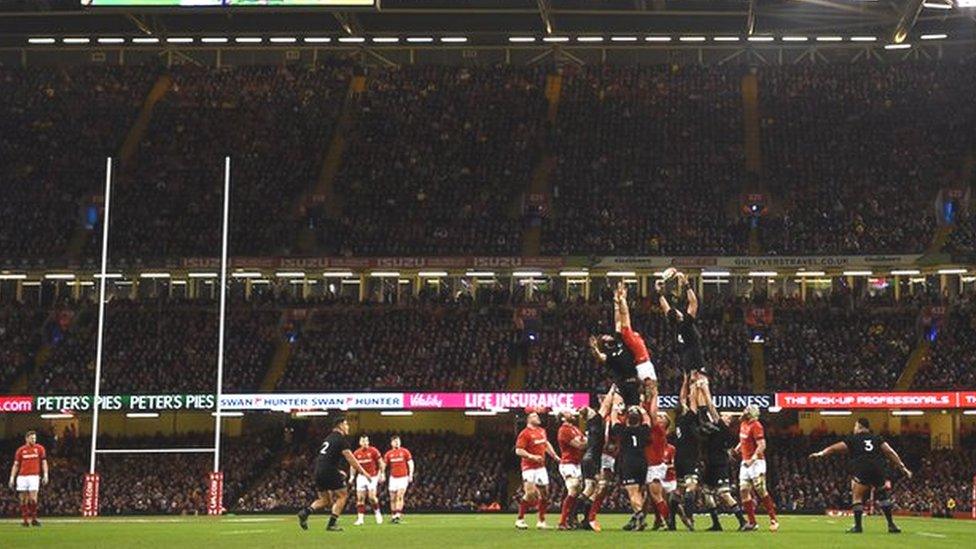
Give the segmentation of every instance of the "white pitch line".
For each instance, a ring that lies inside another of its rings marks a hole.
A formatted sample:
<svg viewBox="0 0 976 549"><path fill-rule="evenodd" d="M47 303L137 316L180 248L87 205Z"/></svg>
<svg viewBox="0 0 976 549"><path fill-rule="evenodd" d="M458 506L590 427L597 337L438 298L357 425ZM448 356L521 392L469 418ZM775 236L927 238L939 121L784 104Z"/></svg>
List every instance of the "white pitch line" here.
<svg viewBox="0 0 976 549"><path fill-rule="evenodd" d="M925 532L916 532L917 535L928 537L937 538L947 538L947 536L942 534L931 533Z"/></svg>
<svg viewBox="0 0 976 549"><path fill-rule="evenodd" d="M246 530L239 530L225 531L219 533L222 535L237 535L252 534L273 532L275 530L269 529L250 529Z"/></svg>

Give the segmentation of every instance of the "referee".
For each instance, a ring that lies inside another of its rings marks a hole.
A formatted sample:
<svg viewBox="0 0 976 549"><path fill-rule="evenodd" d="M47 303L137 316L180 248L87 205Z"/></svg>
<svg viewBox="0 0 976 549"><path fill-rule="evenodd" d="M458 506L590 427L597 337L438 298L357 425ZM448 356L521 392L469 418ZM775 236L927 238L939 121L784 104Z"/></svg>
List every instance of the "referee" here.
<svg viewBox="0 0 976 549"><path fill-rule="evenodd" d="M298 513L299 525L304 530L308 529L307 518L315 511L331 506L331 513L327 528L328 531L342 531L337 522L348 497L345 468L346 464L354 469L365 478L371 477L354 457L349 443L346 438L349 432L349 424L345 417L339 416L333 421L333 429L320 446L315 464L315 487L318 498Z"/></svg>
<svg viewBox="0 0 976 549"><path fill-rule="evenodd" d="M862 533L863 500L874 488L877 499L887 521L889 533L901 533L892 518L892 503L889 492L890 484L885 473L885 459L895 464L906 477L911 479L912 473L905 465L895 450L890 447L881 436L871 432L869 420L860 417L854 425L853 434L821 451L809 455L810 459L818 459L837 453L848 453L850 468L852 472L852 507L855 523L848 533Z"/></svg>

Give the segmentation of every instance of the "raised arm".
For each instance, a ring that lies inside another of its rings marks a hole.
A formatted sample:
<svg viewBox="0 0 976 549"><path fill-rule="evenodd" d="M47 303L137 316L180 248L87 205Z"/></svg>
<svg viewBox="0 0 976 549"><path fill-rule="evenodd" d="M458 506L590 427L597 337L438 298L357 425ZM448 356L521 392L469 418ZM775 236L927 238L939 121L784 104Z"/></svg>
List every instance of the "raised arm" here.
<svg viewBox="0 0 976 549"><path fill-rule="evenodd" d="M593 356L597 361L601 365L606 363L607 357L604 353L600 351L597 338L594 336L590 336L588 342L590 351Z"/></svg>
<svg viewBox="0 0 976 549"><path fill-rule="evenodd" d="M645 402L648 413L651 418L656 418L659 410L658 399L659 391L656 383L650 387L650 391L648 397Z"/></svg>
<svg viewBox="0 0 976 549"><path fill-rule="evenodd" d="M683 380L679 395L679 408L682 414L688 409L688 395L689 397L688 374L683 374Z"/></svg>
<svg viewBox="0 0 976 549"><path fill-rule="evenodd" d="M845 453L848 451L848 447L844 441L841 441L827 447L821 451L810 454L809 459L815 459L824 458L836 453Z"/></svg>
<svg viewBox="0 0 976 549"><path fill-rule="evenodd" d="M697 318L698 306L698 300L695 292L688 283L687 276L683 273L678 273L679 284L685 291L688 300L687 313L691 316Z"/></svg>
<svg viewBox="0 0 976 549"><path fill-rule="evenodd" d="M912 473L903 462L897 452L886 442L884 442L881 447L882 451L889 460L894 464L910 479L913 475Z"/></svg>
<svg viewBox="0 0 976 549"><path fill-rule="evenodd" d="M602 400L598 412L601 417L606 418L610 413L612 409L612 405L614 397L616 393L616 386L615 384L610 387L607 393Z"/></svg>
<svg viewBox="0 0 976 549"><path fill-rule="evenodd" d="M715 405L710 390L710 386L707 379L703 377L698 380L699 386L699 394L707 407L711 421L719 421L720 416Z"/></svg>
<svg viewBox="0 0 976 549"><path fill-rule="evenodd" d="M629 329L631 326L631 320L629 310L629 306L627 302L627 288L625 282L619 281L617 287L615 294L615 315L616 331L620 332L625 328Z"/></svg>

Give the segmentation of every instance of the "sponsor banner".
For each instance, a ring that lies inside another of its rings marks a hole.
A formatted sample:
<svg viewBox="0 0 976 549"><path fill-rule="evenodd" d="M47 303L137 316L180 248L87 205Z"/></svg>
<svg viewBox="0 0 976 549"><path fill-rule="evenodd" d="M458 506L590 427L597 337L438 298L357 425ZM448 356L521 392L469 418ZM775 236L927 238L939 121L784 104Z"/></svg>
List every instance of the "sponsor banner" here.
<svg viewBox="0 0 976 549"><path fill-rule="evenodd" d="M214 408L216 401L214 395L202 394L198 395L99 395L99 409L106 411L161 411L184 410L209 410ZM69 396L60 396L35 396L35 412L59 412L64 411L83 412L92 410L93 395Z"/></svg>
<svg viewBox="0 0 976 549"><path fill-rule="evenodd" d="M772 395L764 394L745 394L741 395L725 394L713 395L712 399L717 409L724 410L741 410L750 405L757 405L760 409L764 409L773 406L774 399ZM659 395L658 400L659 409L674 409L679 407L679 395Z"/></svg>
<svg viewBox="0 0 976 549"><path fill-rule="evenodd" d="M98 516L99 506L99 488L100 478L97 473L86 473L84 477L83 486L82 517L94 517Z"/></svg>
<svg viewBox="0 0 976 549"><path fill-rule="evenodd" d="M965 408L976 409L976 392L959 392L959 407Z"/></svg>
<svg viewBox="0 0 976 549"><path fill-rule="evenodd" d="M617 256L594 258L589 265L594 268L619 269L661 269L669 267L694 268L758 269L841 268L858 266L869 267L902 266L915 264L922 257L919 253L911 255L841 256L765 256L761 257L745 256L726 257L706 256L662 257L638 256Z"/></svg>
<svg viewBox="0 0 976 549"><path fill-rule="evenodd" d="M933 409L956 408L960 406L960 392L902 392L898 393L776 393L776 405L785 409L890 409L894 408Z"/></svg>
<svg viewBox="0 0 976 549"><path fill-rule="evenodd" d="M341 409L375 409L384 410L404 408L404 393L295 393L269 394L237 394L221 395L221 409L226 411L237 410L272 410L279 411Z"/></svg>
<svg viewBox="0 0 976 549"><path fill-rule="evenodd" d="M33 411L33 397L29 396L0 396L0 413L25 413Z"/></svg>
<svg viewBox="0 0 976 549"><path fill-rule="evenodd" d="M230 259L231 268L248 268L271 269L277 268L312 269L344 268L349 269L389 268L406 269L436 268L445 269L486 268L497 268L501 269L526 267L549 268L560 268L566 263L564 257L526 256L451 256L447 257L387 257L365 258L323 257L234 257ZM216 257L182 258L181 266L185 268L219 268L220 260Z"/></svg>
<svg viewBox="0 0 976 549"><path fill-rule="evenodd" d="M406 398L406 409L501 409L534 407L543 407L551 409L573 409L589 405L591 396L587 393L407 393Z"/></svg>
<svg viewBox="0 0 976 549"><path fill-rule="evenodd" d="M223 493L223 471L209 473L209 484L207 506L208 515L220 515L223 511L222 501Z"/></svg>

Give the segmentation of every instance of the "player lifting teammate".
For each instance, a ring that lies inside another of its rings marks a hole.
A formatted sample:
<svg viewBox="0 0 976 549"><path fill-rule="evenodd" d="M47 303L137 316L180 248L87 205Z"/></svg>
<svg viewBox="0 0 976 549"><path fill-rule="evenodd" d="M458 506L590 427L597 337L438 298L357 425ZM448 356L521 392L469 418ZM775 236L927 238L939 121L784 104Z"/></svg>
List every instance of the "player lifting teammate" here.
<svg viewBox="0 0 976 549"><path fill-rule="evenodd" d="M530 411L526 419L526 426L519 434L516 441L515 454L521 458L521 466L524 494L519 504L518 517L515 524L517 529L528 529L524 517L527 511L533 507L538 508L538 521L536 525L537 529L548 529L545 519L549 480L546 468L546 455L558 461L559 457L555 452L548 440L545 429L541 427L541 420L538 412Z"/></svg>
<svg viewBox="0 0 976 549"><path fill-rule="evenodd" d="M646 504L655 514L654 528L658 529L669 521L670 515L668 504L665 500L664 484L666 480L668 469L667 451L668 443L667 438L670 425L670 417L665 413L659 411L658 392L656 386L651 393L651 397L644 402L644 406L651 420L652 426L650 436L644 450L647 472L645 480L649 497Z"/></svg>
<svg viewBox="0 0 976 549"><path fill-rule="evenodd" d="M692 395L693 387L689 387L689 375L684 374L679 397L679 411L676 420L675 437L676 445L675 465L678 483L677 489L671 496L671 513L678 512L683 522L689 530L694 530L694 510L699 480L699 467L700 440L697 395L697 391Z"/></svg>
<svg viewBox="0 0 976 549"><path fill-rule="evenodd" d="M377 524L382 524L383 520L377 494L378 484L384 480L385 464L378 449L371 446L368 435L362 435L359 440L359 448L354 452L354 456L365 471L366 475L357 475L355 470L350 470L350 478L354 478L356 484L357 504L357 519L354 524L355 526L364 525L365 505L367 498L374 511L375 519Z"/></svg>
<svg viewBox="0 0 976 549"><path fill-rule="evenodd" d="M709 513L712 523L710 531L722 531L718 516L718 504L723 504L732 511L739 523L739 530L743 530L746 524L741 508L730 492L731 480L729 464L729 452L736 444L736 439L730 430L729 415L722 415L716 425L719 428L704 435L704 457L705 469L703 479L703 490L705 506Z"/></svg>
<svg viewBox="0 0 976 549"><path fill-rule="evenodd" d="M308 530L307 518L315 511L331 506L331 513L327 528L330 531L342 531L337 523L348 497L344 467L346 464L361 475L368 475L354 456L346 437L349 431L349 425L346 419L341 416L334 420L332 432L328 435L318 451L315 466L315 485L318 498L298 513L299 523L302 529Z"/></svg>
<svg viewBox="0 0 976 549"><path fill-rule="evenodd" d="M821 451L810 455L811 459L823 458L836 453L849 453L849 461L853 476L851 483L852 489L852 505L855 522L849 533L862 533L863 500L873 490L886 519L889 533L901 533L892 518L892 503L889 492L890 484L885 475L885 459L893 463L908 478L912 478L912 473L905 465L895 450L880 436L871 432L869 421L865 418L860 418L854 425L853 434Z"/></svg>
<svg viewBox="0 0 976 549"><path fill-rule="evenodd" d="M582 475L581 466L582 456L587 444L587 440L576 424L577 420L575 411L564 411L560 414L562 422L557 434L557 440L560 451L559 471L564 481L566 489L566 495L561 507L561 513L558 528L562 530L572 529L576 527L576 516L574 512L577 498L582 489Z"/></svg>
<svg viewBox="0 0 976 549"><path fill-rule="evenodd" d="M606 425L615 396L615 385L610 390L602 399L599 410L595 410L586 406L579 411L586 423L586 447L581 462L581 473L583 480L583 487L582 494L578 497L575 515L583 514L585 518L580 524L584 527L598 532L602 529L596 518L603 500L609 488L610 478L605 475L602 465L602 455L605 447L606 437Z"/></svg>
<svg viewBox="0 0 976 549"><path fill-rule="evenodd" d="M409 450L401 446L401 441L399 435L393 435L390 442L391 449L387 451L383 458L389 469L388 489L390 494L391 520L392 524L399 524L402 519L406 489L413 480L415 472L415 465Z"/></svg>
<svg viewBox="0 0 976 549"><path fill-rule="evenodd" d="M619 471L622 485L626 489L633 513L628 523L624 526L624 530L643 530L645 526L644 499L642 491L642 487L647 476L647 465L644 450L651 433L650 419L645 410L639 406L631 406L627 411L625 424L619 423L616 408L611 413L611 435L618 438L620 447L619 460Z"/></svg>
<svg viewBox="0 0 976 549"><path fill-rule="evenodd" d="M647 399L652 388L657 386L657 376L648 350L641 334L633 330L627 300L627 289L625 283L619 282L614 295L614 315L615 331L614 335L604 335L590 338L590 349L598 362L607 366L627 407L640 404L642 395Z"/></svg>
<svg viewBox="0 0 976 549"><path fill-rule="evenodd" d="M742 529L747 531L756 530L757 526L755 517L756 503L752 496L753 490L762 501L770 518L770 531L777 531L779 527L774 503L767 490L766 481L766 466L765 457L766 443L763 426L759 421L759 408L755 405L749 405L744 409L740 423L739 443L732 452L741 454L742 459L739 476L741 501L748 518L748 524Z"/></svg>
<svg viewBox="0 0 976 549"><path fill-rule="evenodd" d="M36 442L36 431L28 431L25 435L25 444L19 447L16 451L10 474L9 483L10 488L18 491L22 521L22 526L42 526L38 520L38 495L40 485L48 485L48 467L45 448Z"/></svg>

